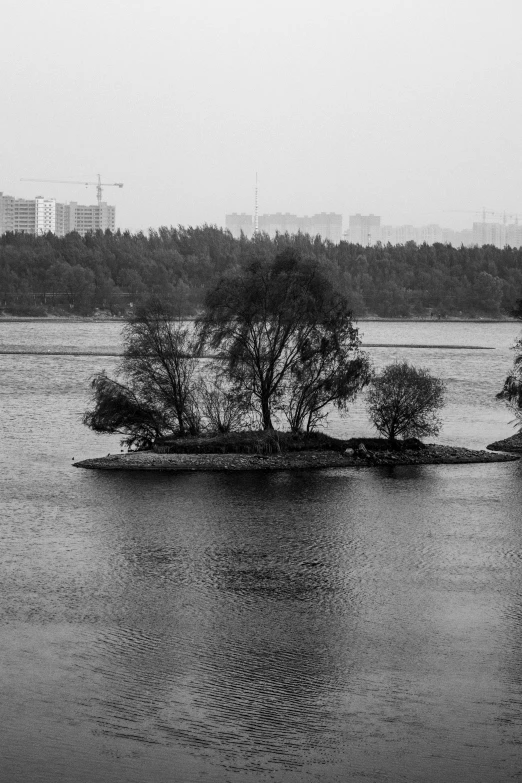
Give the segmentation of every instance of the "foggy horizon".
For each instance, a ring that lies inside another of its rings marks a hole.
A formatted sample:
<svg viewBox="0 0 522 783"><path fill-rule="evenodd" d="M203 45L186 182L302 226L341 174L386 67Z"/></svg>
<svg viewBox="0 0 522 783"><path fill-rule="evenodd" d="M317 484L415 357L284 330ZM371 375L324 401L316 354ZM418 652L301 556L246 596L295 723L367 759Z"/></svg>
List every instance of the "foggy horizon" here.
<svg viewBox="0 0 522 783"><path fill-rule="evenodd" d="M380 214L383 224L439 225L456 229L470 228L483 207L494 212L522 213L518 171L522 150L519 128L522 112L514 90L521 64L518 31L522 8L511 0L500 0L492 15L490 3L465 1L459 2L358 0L349 4L269 1L262 6L226 0L218 6L201 0L184 5L157 0L147 3L93 0L86 15L61 0L46 3L6 1L3 16L7 30L2 53L4 77L0 91L4 115L0 192L20 198L50 197L63 202L96 203L96 187L20 182L21 178L95 181L124 183L124 189L105 187L102 199L116 206L116 226L134 231L162 226L214 224L224 227L226 213L253 213L256 170L259 182L259 214L286 212L302 215L331 212L342 214L345 228L350 214Z"/></svg>

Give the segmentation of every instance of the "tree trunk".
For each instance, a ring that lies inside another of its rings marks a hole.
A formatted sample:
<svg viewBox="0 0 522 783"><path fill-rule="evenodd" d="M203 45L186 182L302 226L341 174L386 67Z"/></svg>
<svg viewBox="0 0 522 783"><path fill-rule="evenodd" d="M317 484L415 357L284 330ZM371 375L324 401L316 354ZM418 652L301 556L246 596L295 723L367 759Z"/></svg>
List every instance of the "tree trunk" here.
<svg viewBox="0 0 522 783"><path fill-rule="evenodd" d="M261 402L262 409L263 427L264 430L268 430L273 429L271 418L271 413L268 399L263 398Z"/></svg>

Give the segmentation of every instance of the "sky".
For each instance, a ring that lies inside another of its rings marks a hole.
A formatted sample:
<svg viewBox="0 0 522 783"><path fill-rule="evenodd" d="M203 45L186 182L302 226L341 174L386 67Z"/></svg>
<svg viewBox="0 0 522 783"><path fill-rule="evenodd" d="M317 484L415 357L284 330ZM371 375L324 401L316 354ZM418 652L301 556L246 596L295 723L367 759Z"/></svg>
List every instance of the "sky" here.
<svg viewBox="0 0 522 783"><path fill-rule="evenodd" d="M124 188L106 187L103 199L116 206L116 225L135 231L167 225L224 224L226 212L253 212L256 171L259 179L259 214L276 211L310 215L322 211L342 213L345 228L351 213L379 214L384 224L438 224L456 228L470 227L480 209L522 214L522 47L521 42L522 2L518 0L286 0L88 0L3 0L1 13L0 84L2 143L0 147L0 191L24 199L42 195L64 201L95 203L95 186L23 182L22 178L89 181L124 182Z"/></svg>

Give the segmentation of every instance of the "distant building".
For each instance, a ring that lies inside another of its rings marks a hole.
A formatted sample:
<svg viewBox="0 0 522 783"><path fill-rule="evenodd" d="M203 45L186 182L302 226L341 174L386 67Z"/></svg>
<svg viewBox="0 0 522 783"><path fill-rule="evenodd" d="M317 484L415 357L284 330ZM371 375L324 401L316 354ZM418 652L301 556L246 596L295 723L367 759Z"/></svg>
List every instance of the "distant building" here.
<svg viewBox="0 0 522 783"><path fill-rule="evenodd" d="M425 226L421 226L419 230L419 244L425 243L431 245L437 243L442 243L443 239L443 231L442 227L436 224L430 224Z"/></svg>
<svg viewBox="0 0 522 783"><path fill-rule="evenodd" d="M380 241L380 225L381 217L373 214L367 215L357 214L349 216L349 227L345 235L345 240L352 243L366 246L375 244L378 241Z"/></svg>
<svg viewBox="0 0 522 783"><path fill-rule="evenodd" d="M226 227L232 234L236 238L240 238L242 232L248 239L252 237L254 228L253 223L253 216L245 213L232 213L226 215Z"/></svg>
<svg viewBox="0 0 522 783"><path fill-rule="evenodd" d="M473 222L473 243L480 246L485 245L494 245L501 248L505 243L505 227L498 223L490 223L483 221L485 222Z"/></svg>
<svg viewBox="0 0 522 783"><path fill-rule="evenodd" d="M419 245L424 243L431 245L438 243L448 243L456 247L473 245L473 230L456 231L451 229L443 228L437 224L431 224L418 227L408 224L394 226L390 225L379 225L380 217L373 215L366 216L357 214L350 217L350 227L344 235L346 241L367 246L374 245L378 243L396 245L414 242Z"/></svg>
<svg viewBox="0 0 522 783"><path fill-rule="evenodd" d="M36 200L16 199L11 196L4 196L0 191L0 233L11 231L34 234L36 233Z"/></svg>
<svg viewBox="0 0 522 783"><path fill-rule="evenodd" d="M11 196L3 195L0 191L0 234L8 232L16 232L40 235L50 232L60 236L76 231L82 235L90 231L103 230L115 231L115 207L103 202L99 205L85 206L73 202L65 204L59 203L54 199L50 199L39 196L32 200L15 198Z"/></svg>
<svg viewBox="0 0 522 783"><path fill-rule="evenodd" d="M324 239L328 240L337 245L342 240L342 215L335 213L327 213L323 212L309 217L309 225L306 232L313 236L319 235Z"/></svg>
<svg viewBox="0 0 522 783"><path fill-rule="evenodd" d="M82 235L98 230L115 230L115 207L103 202L99 205L89 205L91 206L80 205L75 202L71 202L60 206L63 207L62 218L63 234L76 231Z"/></svg>
<svg viewBox="0 0 522 783"><path fill-rule="evenodd" d="M272 239L277 234L288 234L293 235L300 232L314 237L318 235L324 240L328 240L336 244L340 242L342 235L342 215L335 213L323 213L302 217L289 213L277 213L260 215L258 219L259 231L268 234ZM232 213L226 215L226 228L231 231L234 237L239 238L241 233L250 238L253 234L253 216L245 213Z"/></svg>
<svg viewBox="0 0 522 783"><path fill-rule="evenodd" d="M522 247L522 225L516 224L507 225L506 228L505 244L511 247Z"/></svg>
<svg viewBox="0 0 522 783"><path fill-rule="evenodd" d="M49 232L56 233L56 203L55 199L47 199L39 195L35 200L35 235L41 235Z"/></svg>
<svg viewBox="0 0 522 783"><path fill-rule="evenodd" d="M291 213L276 213L272 214L264 214L259 216L259 231L267 234L273 238L277 234L283 234L287 233L293 235L298 233L303 230L303 219Z"/></svg>

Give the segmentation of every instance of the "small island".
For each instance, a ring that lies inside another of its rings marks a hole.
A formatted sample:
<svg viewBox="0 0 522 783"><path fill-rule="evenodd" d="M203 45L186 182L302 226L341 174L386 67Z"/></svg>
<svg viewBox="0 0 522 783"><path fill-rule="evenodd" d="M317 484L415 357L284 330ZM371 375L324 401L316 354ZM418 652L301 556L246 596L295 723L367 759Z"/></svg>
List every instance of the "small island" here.
<svg viewBox="0 0 522 783"><path fill-rule="evenodd" d="M211 437L163 438L151 450L130 452L74 462L75 467L102 470L145 470L186 472L191 471L203 471L302 470L347 467L366 467L408 465L486 463L512 461L520 459L514 454L475 450L436 444L425 444L413 437L393 444L382 438L355 438L345 441L317 432L299 435L275 431L268 433L262 431L237 433Z"/></svg>
<svg viewBox="0 0 522 783"><path fill-rule="evenodd" d="M175 315L169 303L156 296L141 303L122 330L124 352L115 378L99 371L92 380L92 407L85 412L83 422L96 433L120 434L127 452L73 463L77 467L107 470L229 471L250 470L297 470L317 468L504 462L518 459L517 455L424 443L421 439L438 435L442 424L439 414L445 403L446 384L427 369L396 361L376 372L368 355L363 349L348 301L314 257L304 257L296 247L288 247L272 257L247 253L234 272L223 276L206 294L203 310L191 327ZM343 440L325 435L324 427L333 408L342 416L363 389L369 418L380 437Z"/></svg>

